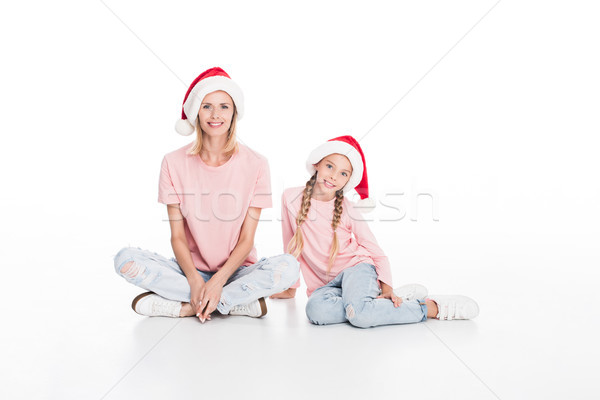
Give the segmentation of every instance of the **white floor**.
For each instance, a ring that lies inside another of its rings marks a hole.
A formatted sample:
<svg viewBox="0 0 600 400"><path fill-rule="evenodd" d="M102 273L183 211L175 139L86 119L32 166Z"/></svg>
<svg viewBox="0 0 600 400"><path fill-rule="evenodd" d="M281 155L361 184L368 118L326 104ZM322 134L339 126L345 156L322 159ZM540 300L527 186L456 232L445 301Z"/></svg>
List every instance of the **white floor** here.
<svg viewBox="0 0 600 400"><path fill-rule="evenodd" d="M3 2L0 7L2 50L0 141L0 255L0 399L357 399L599 399L600 327L597 297L600 278L600 199L598 143L600 99L598 3L587 1L556 2L479 0L410 2L188 2L105 1L87 2ZM265 212L255 237L259 256L277 255L282 249L278 207L282 189L305 183L305 158L314 147L332 137L350 133L360 139L368 161L370 191L380 200L380 214L370 226L391 261L395 285L419 281L433 293L462 293L478 300L482 314L472 321L439 322L361 330L348 325L310 326L304 314L305 296L289 301L271 301L265 318L217 317L204 325L193 319L144 318L130 310L130 302L140 291L113 273L112 257L122 246L135 245L170 255L165 207L156 203L158 171L164 154L191 142L172 131L187 86L204 68L221 65L243 88L247 109L239 130L240 140L269 159L275 209Z"/></svg>
<svg viewBox="0 0 600 400"><path fill-rule="evenodd" d="M412 245L411 255L434 248L437 254L430 254L403 271L412 279L419 275L432 292L462 292L478 299L482 314L473 321L444 322L432 320L416 325L388 326L362 330L346 324L322 327L309 325L304 314L305 295L292 300L268 301L269 312L262 320L245 317L215 317L204 325L194 319L145 318L135 314L128 306L138 290L113 273L110 257L112 245L92 245L104 255L84 265L75 261L91 250L82 244L64 262L52 261L29 286L31 293L23 293L19 303L8 307L3 300L3 311L9 322L2 330L1 399L24 398L76 399L255 398L372 398L469 399L598 399L595 378L599 369L598 314L593 290L597 287L598 254L593 250L592 236L579 238L579 245L560 246L560 237L538 237L529 243L477 245L474 251L468 243L427 246ZM11 293L10 282L24 283L26 260L40 256L23 252L3 281L4 293ZM447 258L446 267L440 258Z"/></svg>

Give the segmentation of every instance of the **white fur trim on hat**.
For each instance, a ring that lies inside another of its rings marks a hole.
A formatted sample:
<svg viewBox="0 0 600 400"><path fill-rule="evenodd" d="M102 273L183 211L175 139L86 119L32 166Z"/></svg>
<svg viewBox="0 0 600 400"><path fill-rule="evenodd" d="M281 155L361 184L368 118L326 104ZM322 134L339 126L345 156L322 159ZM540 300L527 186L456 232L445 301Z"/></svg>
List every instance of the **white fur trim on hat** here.
<svg viewBox="0 0 600 400"><path fill-rule="evenodd" d="M180 119L176 122L175 129L179 134L180 134L184 136L188 136L192 134L195 130L195 129L194 125L190 124L189 120L186 120Z"/></svg>
<svg viewBox="0 0 600 400"><path fill-rule="evenodd" d="M189 94L183 106L184 111L187 119L178 121L175 128L178 133L185 136L192 134L196 126L197 116L204 98L207 94L217 91L224 91L231 96L235 105L237 112L237 119L241 119L244 113L244 101L243 94L239 86L230 78L223 76L213 76L202 79L198 82Z"/></svg>
<svg viewBox="0 0 600 400"><path fill-rule="evenodd" d="M312 151L309 156L306 162L307 171L312 175L317 169L313 166L325 157L333 153L345 155L349 160L353 169L350 179L344 187L343 193L345 194L352 190L361 182L363 174L363 167L362 158L359 152L351 145L345 142L336 140L326 142Z"/></svg>

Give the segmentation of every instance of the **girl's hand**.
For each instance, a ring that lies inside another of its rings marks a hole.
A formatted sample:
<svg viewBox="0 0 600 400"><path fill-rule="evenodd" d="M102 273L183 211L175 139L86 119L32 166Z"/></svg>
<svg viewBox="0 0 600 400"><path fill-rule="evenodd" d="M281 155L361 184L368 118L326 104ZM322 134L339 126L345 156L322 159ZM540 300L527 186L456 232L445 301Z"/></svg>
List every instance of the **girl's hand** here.
<svg viewBox="0 0 600 400"><path fill-rule="evenodd" d="M286 290L275 294L270 296L269 298L274 299L288 299L293 298L295 297L296 289L294 288L290 288Z"/></svg>
<svg viewBox="0 0 600 400"><path fill-rule="evenodd" d="M201 311L197 315L202 323L206 320L210 320L210 314L215 311L220 300L223 288L223 284L219 281L213 277L205 283L201 295L201 299L202 303L200 307Z"/></svg>
<svg viewBox="0 0 600 400"><path fill-rule="evenodd" d="M381 281L382 294L376 298L385 298L389 299L393 302L394 306L395 307L399 307L402 303L403 299L399 297L394 294L393 289L392 287L382 282Z"/></svg>

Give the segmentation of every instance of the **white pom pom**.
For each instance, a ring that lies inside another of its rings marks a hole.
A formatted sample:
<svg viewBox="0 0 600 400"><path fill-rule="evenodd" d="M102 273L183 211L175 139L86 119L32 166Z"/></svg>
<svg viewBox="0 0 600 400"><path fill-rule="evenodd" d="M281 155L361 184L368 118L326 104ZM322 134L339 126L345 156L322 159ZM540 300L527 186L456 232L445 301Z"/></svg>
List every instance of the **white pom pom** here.
<svg viewBox="0 0 600 400"><path fill-rule="evenodd" d="M188 120L179 119L176 123L175 128L175 129L180 135L187 136L191 135L195 130L194 126L188 122Z"/></svg>
<svg viewBox="0 0 600 400"><path fill-rule="evenodd" d="M357 201L355 204L355 208L359 210L359 211L363 213L367 213L371 212L375 209L376 205L376 203L374 199L370 197Z"/></svg>

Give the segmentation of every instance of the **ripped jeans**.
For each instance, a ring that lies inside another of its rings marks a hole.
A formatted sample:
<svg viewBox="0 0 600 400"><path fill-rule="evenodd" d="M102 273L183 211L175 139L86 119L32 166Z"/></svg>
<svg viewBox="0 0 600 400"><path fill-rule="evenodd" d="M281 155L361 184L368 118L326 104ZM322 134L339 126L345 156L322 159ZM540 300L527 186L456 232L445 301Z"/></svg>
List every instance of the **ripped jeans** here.
<svg viewBox="0 0 600 400"><path fill-rule="evenodd" d="M299 263L294 257L288 254L284 254L272 257L260 259L257 263L247 266L242 266L236 270L224 285L220 301L216 309L221 313L227 315L233 306L250 303L255 300L286 290L297 281L299 274ZM168 259L151 251L130 247L121 249L114 259L115 271L129 282L146 290L151 291L167 299L186 302L190 301L191 290L186 277L175 258ZM197 271L206 283L213 276L214 272ZM134 261L126 273L121 272L125 264Z"/></svg>
<svg viewBox="0 0 600 400"><path fill-rule="evenodd" d="M319 325L333 324L347 322L357 327L364 328L382 325L414 323L427 320L427 307L424 301L415 300L402 302L400 306L396 308L390 299L376 299L381 293L378 283L378 277L373 265L366 263L360 263L352 267L345 269L326 285L315 290L310 296L306 305L306 314L311 323Z"/></svg>

